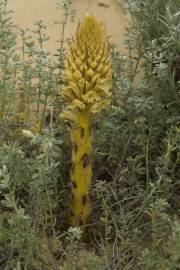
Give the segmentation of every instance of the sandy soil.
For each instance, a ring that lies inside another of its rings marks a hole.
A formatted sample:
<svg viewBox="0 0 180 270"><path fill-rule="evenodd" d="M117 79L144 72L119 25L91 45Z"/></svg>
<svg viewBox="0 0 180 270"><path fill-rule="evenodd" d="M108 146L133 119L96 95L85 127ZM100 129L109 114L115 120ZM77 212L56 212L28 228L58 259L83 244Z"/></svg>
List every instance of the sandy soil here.
<svg viewBox="0 0 180 270"><path fill-rule="evenodd" d="M123 37L127 23L127 15L122 7L117 3L122 1L120 0L72 0L72 4L71 8L76 11L75 16L70 18L67 24L65 32L65 37L68 38L72 36L76 28L79 21L86 12L90 12L94 14L102 21L106 24L108 33L111 37L111 39L119 48L122 53L125 53L125 49ZM9 0L9 6L14 12L14 24L20 26L15 29L18 29L20 27L24 29L28 28L33 29L34 27L33 25L35 21L42 19L47 26L47 32L51 39L47 44L47 49L54 52L57 47L57 40L59 39L61 32L60 26L54 25L54 21L56 20L60 21L63 20L63 16L64 10L56 8L56 0L30 0L32 1L24 0Z"/></svg>

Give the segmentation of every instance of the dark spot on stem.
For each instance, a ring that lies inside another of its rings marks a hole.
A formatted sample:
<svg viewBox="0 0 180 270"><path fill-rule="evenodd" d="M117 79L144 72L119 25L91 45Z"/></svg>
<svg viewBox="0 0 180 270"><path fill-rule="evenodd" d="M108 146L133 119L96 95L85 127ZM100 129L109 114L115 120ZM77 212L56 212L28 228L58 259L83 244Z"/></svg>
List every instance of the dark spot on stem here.
<svg viewBox="0 0 180 270"><path fill-rule="evenodd" d="M81 127L80 128L80 135L82 139L85 135L85 129Z"/></svg>
<svg viewBox="0 0 180 270"><path fill-rule="evenodd" d="M89 155L86 153L82 156L82 159L81 157L83 168L86 168L90 163Z"/></svg>
<svg viewBox="0 0 180 270"><path fill-rule="evenodd" d="M72 182L72 187L75 189L78 187L76 182L72 180L71 184Z"/></svg>

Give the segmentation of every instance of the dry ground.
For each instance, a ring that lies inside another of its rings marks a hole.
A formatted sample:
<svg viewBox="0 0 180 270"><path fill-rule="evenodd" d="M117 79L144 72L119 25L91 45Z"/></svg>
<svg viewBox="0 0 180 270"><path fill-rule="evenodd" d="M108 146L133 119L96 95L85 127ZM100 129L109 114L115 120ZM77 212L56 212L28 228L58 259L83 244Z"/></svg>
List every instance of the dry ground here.
<svg viewBox="0 0 180 270"><path fill-rule="evenodd" d="M123 5L118 4L123 0L72 0L72 9L76 10L76 14L74 18L71 18L68 22L65 33L66 33L66 37L71 37L73 34L81 17L87 12L91 12L94 14L107 25L108 34L111 36L111 40L117 44L121 52L124 53L125 49L123 38L128 17L123 8ZM29 1L25 0L9 0L9 5L12 10L14 10L14 23L22 28L28 28L32 29L34 22L41 19L45 22L48 27L47 32L51 39L47 45L47 49L54 52L57 46L56 40L57 41L60 35L60 30L57 25L54 25L54 20L63 20L63 10L59 9L56 9L56 0L33 0ZM16 27L17 32L19 27Z"/></svg>

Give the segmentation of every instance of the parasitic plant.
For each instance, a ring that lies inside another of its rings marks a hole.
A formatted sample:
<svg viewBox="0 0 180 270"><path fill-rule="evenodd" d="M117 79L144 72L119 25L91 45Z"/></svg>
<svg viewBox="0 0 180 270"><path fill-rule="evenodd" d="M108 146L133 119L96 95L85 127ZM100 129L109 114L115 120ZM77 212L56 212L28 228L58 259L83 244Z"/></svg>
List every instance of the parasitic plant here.
<svg viewBox="0 0 180 270"><path fill-rule="evenodd" d="M64 101L66 105L65 111L62 112L60 116L71 123L71 141L73 146L72 155L72 165L70 174L72 187L72 195L70 219L70 224L73 226L81 226L87 223L87 221L90 211L89 191L90 189L92 173L91 161L90 161L92 142L92 117L107 107L111 99L111 88L112 74L110 54L110 48L104 25L97 20L93 15L86 15L76 31L75 38L73 38L69 45L69 50L65 61L64 76L68 83L64 90L61 93L61 97Z"/></svg>

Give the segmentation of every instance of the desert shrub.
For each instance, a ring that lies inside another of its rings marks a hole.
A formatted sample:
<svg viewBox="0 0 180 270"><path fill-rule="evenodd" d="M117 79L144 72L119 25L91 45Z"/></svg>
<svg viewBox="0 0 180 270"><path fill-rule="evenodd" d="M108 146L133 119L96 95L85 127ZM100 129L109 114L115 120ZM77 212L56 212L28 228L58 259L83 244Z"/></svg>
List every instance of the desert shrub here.
<svg viewBox="0 0 180 270"><path fill-rule="evenodd" d="M179 261L174 262L171 256L168 241L174 233L177 215L179 207L178 199L179 187L179 107L179 66L175 63L179 56L179 19L179 10L179 1L153 1L128 1L131 16L130 27L125 38L129 55L124 56L112 49L112 55L114 62L114 98L108 111L100 118L95 120L96 130L94 162L96 185L94 191L96 197L94 208L98 210L98 205L101 205L101 210L97 215L101 215L96 231L91 232L109 249L109 242L115 241L113 255L107 263L107 269L161 269L178 269ZM154 238L154 225L148 214L152 206L162 208L155 222L157 227L156 240ZM175 31L177 38L172 38ZM174 31L167 31L172 27ZM174 248L177 252L178 245ZM158 246L154 247L156 241ZM94 222L98 217L94 217Z"/></svg>

